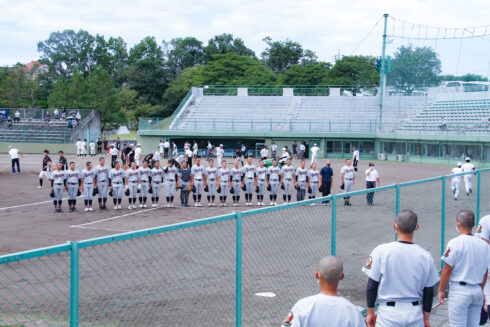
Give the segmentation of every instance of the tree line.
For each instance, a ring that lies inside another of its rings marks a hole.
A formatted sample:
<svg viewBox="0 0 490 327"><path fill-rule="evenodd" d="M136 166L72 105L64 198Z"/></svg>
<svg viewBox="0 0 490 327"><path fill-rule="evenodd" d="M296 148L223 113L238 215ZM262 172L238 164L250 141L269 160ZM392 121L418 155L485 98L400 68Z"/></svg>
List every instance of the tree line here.
<svg viewBox="0 0 490 327"><path fill-rule="evenodd" d="M371 56L343 56L332 63L319 61L314 51L307 49L297 42L289 40L280 41L267 37L263 39L266 48L258 55L244 44L243 40L230 34L215 35L206 44L194 37L175 38L169 41L158 42L154 37L148 36L130 48L121 37L105 37L99 34L93 35L86 31L65 30L51 33L48 39L37 43L41 63L47 65L47 71L27 72L22 64L0 68L0 107L90 108L99 110L105 127L136 121L139 116L170 116L192 86L205 85L377 85L380 74L376 71L376 58ZM414 48L407 46L398 49L391 63L391 72L388 76L389 84L408 94L419 87L437 85L440 81L441 64L437 54L430 48ZM352 93L360 92L358 87L352 87Z"/></svg>

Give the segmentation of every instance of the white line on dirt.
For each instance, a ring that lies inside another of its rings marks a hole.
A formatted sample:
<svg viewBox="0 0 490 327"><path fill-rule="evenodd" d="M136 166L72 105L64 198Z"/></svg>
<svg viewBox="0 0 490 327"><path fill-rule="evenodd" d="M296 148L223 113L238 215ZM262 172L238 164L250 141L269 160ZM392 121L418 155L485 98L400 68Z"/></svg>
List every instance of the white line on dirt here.
<svg viewBox="0 0 490 327"><path fill-rule="evenodd" d="M77 228L81 227L95 224L100 223L106 221L114 220L138 214L143 213L150 211L152 211L163 207L157 207L155 208L151 208L137 211L117 216L107 218L98 220L91 222L82 224L74 225L73 225L69 227Z"/></svg>
<svg viewBox="0 0 490 327"><path fill-rule="evenodd" d="M114 232L130 232L131 230L114 229L106 228L88 227L78 226L74 225L69 227L75 228L91 230L104 230Z"/></svg>

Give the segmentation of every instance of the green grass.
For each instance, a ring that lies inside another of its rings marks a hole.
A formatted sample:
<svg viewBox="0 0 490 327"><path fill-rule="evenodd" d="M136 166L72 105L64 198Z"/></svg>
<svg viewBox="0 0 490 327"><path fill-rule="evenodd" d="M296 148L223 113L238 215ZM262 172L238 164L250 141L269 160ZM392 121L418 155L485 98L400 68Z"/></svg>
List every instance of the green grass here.
<svg viewBox="0 0 490 327"><path fill-rule="evenodd" d="M116 140L118 136L121 140L135 140L136 138L136 130L132 130L131 129L130 134L123 134L121 135L111 134L109 140ZM0 327L2 327L1 325Z"/></svg>

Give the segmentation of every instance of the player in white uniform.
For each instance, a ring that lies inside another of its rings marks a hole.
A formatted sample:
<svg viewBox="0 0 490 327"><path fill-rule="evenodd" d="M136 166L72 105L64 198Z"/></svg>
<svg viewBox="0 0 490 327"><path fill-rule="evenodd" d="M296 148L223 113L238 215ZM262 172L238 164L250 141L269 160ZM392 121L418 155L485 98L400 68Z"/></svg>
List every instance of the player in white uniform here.
<svg viewBox="0 0 490 327"><path fill-rule="evenodd" d="M480 219L478 227L477 227L475 235L479 237L485 241L485 242L489 243L490 239L490 215L486 215ZM487 275L487 281L484 288L484 293L486 301L487 308L487 312L490 311L490 284L488 281L488 272Z"/></svg>
<svg viewBox="0 0 490 327"><path fill-rule="evenodd" d="M210 158L212 154L212 152L213 146L210 141L208 141L207 148L207 160L208 162Z"/></svg>
<svg viewBox="0 0 490 327"><path fill-rule="evenodd" d="M258 166L256 170L257 182L257 186L258 190L257 195L257 205L260 206L264 206L264 194L266 189L268 169L264 166L264 161L260 159L259 164L259 168Z"/></svg>
<svg viewBox="0 0 490 327"><path fill-rule="evenodd" d="M192 153L195 159L196 158L198 157L198 145L196 141L195 141L192 147L193 151L192 149Z"/></svg>
<svg viewBox="0 0 490 327"><path fill-rule="evenodd" d="M475 327L479 325L480 319L481 309L484 303L483 289L487 280L488 266L490 262L490 252L488 244L478 237L472 236L472 230L475 224L475 217L473 212L469 210L461 210L456 217L456 226L460 234L458 237L452 239L448 242L446 250L441 259L445 262L441 275L441 279L437 297L440 303L444 305L444 300L446 296L444 290L449 281L450 288L449 299L449 319L452 327Z"/></svg>
<svg viewBox="0 0 490 327"><path fill-rule="evenodd" d="M108 166L105 166L105 160L102 156L99 160L99 165L95 166L96 181L98 196L99 209L103 210L107 210L106 204L107 200L109 180L109 172L110 170Z"/></svg>
<svg viewBox="0 0 490 327"><path fill-rule="evenodd" d="M200 163L200 158L196 158L196 160L195 165L192 166L191 171L192 177L193 175L192 182L192 186L194 186L196 190L193 194L193 198L195 203L194 206L197 207L202 207L201 200L203 188L203 182L204 168Z"/></svg>
<svg viewBox="0 0 490 327"><path fill-rule="evenodd" d="M94 141L92 140L89 145L90 153L91 156L94 157L95 157L96 153L96 146Z"/></svg>
<svg viewBox="0 0 490 327"><path fill-rule="evenodd" d="M81 157L82 149L82 143L81 139L78 139L77 143L76 141L77 157Z"/></svg>
<svg viewBox="0 0 490 327"><path fill-rule="evenodd" d="M80 193L81 181L81 176L80 172L76 168L74 162L70 162L69 166L70 168L66 172L66 181L68 192L68 203L70 208L69 212L77 212L76 205L76 201L79 191Z"/></svg>
<svg viewBox="0 0 490 327"><path fill-rule="evenodd" d="M456 177L452 177L451 186L452 191L454 196L454 200L457 200L459 194L459 190L460 190L462 176L454 176ZM462 166L461 162L458 162L456 167L451 170L451 174L456 174L463 173L463 171L461 167Z"/></svg>
<svg viewBox="0 0 490 327"><path fill-rule="evenodd" d="M50 177L51 183L51 190L53 198L53 203L55 208L54 212L58 213L59 212L64 212L61 208L63 195L63 191L66 190L66 176L65 171L62 170L62 163L57 163L55 169L52 173Z"/></svg>
<svg viewBox="0 0 490 327"><path fill-rule="evenodd" d="M207 194L208 206L216 206L215 203L216 189L217 169L214 165L214 161L213 159L209 159L209 165L210 166L205 169L204 178L204 186L206 190L207 188Z"/></svg>
<svg viewBox="0 0 490 327"><path fill-rule="evenodd" d="M38 188L42 188L43 184L43 179L45 179L50 180L51 178L50 177L53 169L52 164L51 158L49 156L49 150L44 150L44 156L42 162L42 168L40 169L39 176L39 184Z"/></svg>
<svg viewBox="0 0 490 327"><path fill-rule="evenodd" d="M168 158L170 155L170 144L167 139L163 144L164 156L164 158Z"/></svg>
<svg viewBox="0 0 490 327"><path fill-rule="evenodd" d="M175 165L175 161L172 159L170 159L166 168L164 169L166 185L166 193L167 207L174 207L173 203L176 190L176 185L178 184L179 180L179 172Z"/></svg>
<svg viewBox="0 0 490 327"><path fill-rule="evenodd" d="M232 182L232 188L230 191L233 195L232 194L233 204L235 206L239 206L240 194L243 177L243 170L239 168L239 161L235 161L234 166L230 171L231 178Z"/></svg>
<svg viewBox="0 0 490 327"><path fill-rule="evenodd" d="M154 167L153 167L151 171L151 175L150 184L152 188L152 207L158 207L159 195L161 189L163 184L163 180L164 172L162 168L160 166L160 161L155 161Z"/></svg>
<svg viewBox="0 0 490 327"><path fill-rule="evenodd" d="M257 185L256 170L256 166L252 164L252 158L248 156L247 160L247 164L242 167L244 178L241 186L245 188L245 194L246 206L250 206L254 205L252 203L253 191Z"/></svg>
<svg viewBox="0 0 490 327"><path fill-rule="evenodd" d="M351 164L351 160L347 159L346 161L346 165L343 166L340 171L341 183L342 186L343 184L343 192L346 193L351 192L355 179L355 173L354 169ZM348 206L352 205L350 203L350 197L345 197L344 200L344 205Z"/></svg>
<svg viewBox="0 0 490 327"><path fill-rule="evenodd" d="M164 155L164 144L162 140L160 140L160 142L158 146L159 151L161 155Z"/></svg>
<svg viewBox="0 0 490 327"><path fill-rule="evenodd" d="M367 306L368 310L366 322L368 327L378 326L383 327L411 327L428 326L430 313L432 308L433 294L433 288L439 279L431 254L421 247L413 243L413 234L418 228L418 217L412 210L403 210L396 216L394 227L397 233L397 241L377 246L371 253L362 270L369 278L367 285ZM379 303L377 317L373 311L377 299Z"/></svg>
<svg viewBox="0 0 490 327"><path fill-rule="evenodd" d="M358 151L356 146L353 146L353 156L352 160L353 162L353 166L356 173L358 170L359 155L359 151Z"/></svg>
<svg viewBox="0 0 490 327"><path fill-rule="evenodd" d="M358 308L354 305L344 298L339 296L337 291L339 282L344 278L342 261L336 257L331 256L320 259L319 266L316 276L319 282L320 288L319 294L301 299L293 307L287 317L282 326L303 327L322 327L326 326L345 327L366 327L365 322Z"/></svg>
<svg viewBox="0 0 490 327"><path fill-rule="evenodd" d="M174 142L172 142L172 155L173 157L177 157L178 153L178 149L176 143Z"/></svg>
<svg viewBox="0 0 490 327"><path fill-rule="evenodd" d="M138 185L140 181L139 174L136 163L132 161L130 169L128 169L125 173L126 184L129 190L129 196L128 201L129 203L128 208L129 210L137 208L136 207L136 201L138 189Z"/></svg>
<svg viewBox="0 0 490 327"><path fill-rule="evenodd" d="M111 156L111 168L114 168L115 164L116 159L117 161L118 152L119 152L117 148L114 144L111 144L109 149L109 153Z"/></svg>
<svg viewBox="0 0 490 327"><path fill-rule="evenodd" d="M148 195L149 187L150 182L151 170L148 166L148 163L145 161L143 161L142 165L143 166L138 169L139 170L140 184L140 192L139 196L140 208L147 208L146 204Z"/></svg>
<svg viewBox="0 0 490 327"><path fill-rule="evenodd" d="M281 170L281 180L280 184L281 184L284 191L283 195L283 199L284 203L290 203L291 201L293 185L293 179L295 171L295 167L291 164L291 158L288 158L286 165L283 166Z"/></svg>
<svg viewBox="0 0 490 327"><path fill-rule="evenodd" d="M295 186L297 190L297 201L303 201L305 198L308 180L308 171L305 167L305 162L306 161L302 160L300 166L295 172Z"/></svg>
<svg viewBox="0 0 490 327"><path fill-rule="evenodd" d="M109 186L111 195L113 196L114 210L120 210L122 209L121 205L123 190L125 186L125 171L121 168L121 164L117 160L115 163L115 167L111 169L108 175L109 179Z"/></svg>
<svg viewBox="0 0 490 327"><path fill-rule="evenodd" d="M217 158L218 166L221 167L222 159L223 161L224 151L223 144L220 144L219 148L216 150L216 154Z"/></svg>
<svg viewBox="0 0 490 327"><path fill-rule="evenodd" d="M85 138L82 142L81 147L81 156L86 157L87 155L87 143Z"/></svg>
<svg viewBox="0 0 490 327"><path fill-rule="evenodd" d="M307 172L308 178L308 184L307 186L309 195L309 199L314 199L316 196L318 189L319 189L320 173L317 169L317 164L315 163L311 165L311 169ZM310 205L315 205L315 203L311 203Z"/></svg>
<svg viewBox="0 0 490 327"><path fill-rule="evenodd" d="M267 187L270 193L270 206L277 205L277 195L279 187L279 183L281 176L281 170L277 165L277 160L273 158L272 164L273 165L268 168L267 177Z"/></svg>
<svg viewBox="0 0 490 327"><path fill-rule="evenodd" d="M227 195L228 191L232 184L231 185L230 171L227 167L227 165L226 161L222 161L221 166L217 173L217 184L219 185L220 191L220 206L227 206L226 202L227 198Z"/></svg>
<svg viewBox="0 0 490 327"><path fill-rule="evenodd" d="M316 143L314 143L314 144L310 151L312 155L310 165L314 163L317 163L318 156L320 152L320 148L318 147Z"/></svg>
<svg viewBox="0 0 490 327"><path fill-rule="evenodd" d="M467 197L471 192L472 194L472 186L473 174L465 174L467 175L463 175ZM470 159L471 158L467 157L465 159L465 163L461 166L462 172L470 172L475 171L475 167L471 162L470 164Z"/></svg>
<svg viewBox="0 0 490 327"><path fill-rule="evenodd" d="M135 150L134 151L135 155L134 155L136 166L138 167L140 166L141 154L142 149L140 144L137 144L137 146Z"/></svg>
<svg viewBox="0 0 490 327"><path fill-rule="evenodd" d="M266 145L265 147L261 149L260 154L262 160L266 160L268 157L268 153L269 151Z"/></svg>
<svg viewBox="0 0 490 327"><path fill-rule="evenodd" d="M93 170L92 162L88 161L86 164L86 168L81 172L81 188L83 189L84 195L85 212L89 211L93 211L92 204L92 199L96 181L96 174L94 168Z"/></svg>

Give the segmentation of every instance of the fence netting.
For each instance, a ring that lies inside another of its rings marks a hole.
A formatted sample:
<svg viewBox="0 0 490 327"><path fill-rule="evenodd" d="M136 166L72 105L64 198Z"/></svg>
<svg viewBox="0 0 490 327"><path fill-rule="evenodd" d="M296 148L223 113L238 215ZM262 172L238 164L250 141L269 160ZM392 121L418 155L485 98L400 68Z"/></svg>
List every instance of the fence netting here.
<svg viewBox="0 0 490 327"><path fill-rule="evenodd" d="M0 264L0 326L68 326L70 309L70 252L62 252L61 253L46 255L39 257L4 264Z"/></svg>
<svg viewBox="0 0 490 327"><path fill-rule="evenodd" d="M165 233L84 248L80 250L80 324L100 326L227 326L235 325L235 220L230 220L212 224L178 230Z"/></svg>

